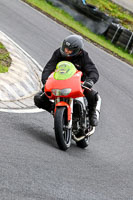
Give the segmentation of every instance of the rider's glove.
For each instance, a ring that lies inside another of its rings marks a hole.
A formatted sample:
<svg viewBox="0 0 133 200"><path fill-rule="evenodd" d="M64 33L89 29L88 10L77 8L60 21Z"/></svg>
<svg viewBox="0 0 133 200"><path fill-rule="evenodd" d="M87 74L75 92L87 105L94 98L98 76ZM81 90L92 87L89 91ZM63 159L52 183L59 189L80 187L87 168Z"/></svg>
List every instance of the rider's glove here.
<svg viewBox="0 0 133 200"><path fill-rule="evenodd" d="M88 81L84 81L83 87L84 86L90 89L93 87L94 83L92 80L86 80Z"/></svg>

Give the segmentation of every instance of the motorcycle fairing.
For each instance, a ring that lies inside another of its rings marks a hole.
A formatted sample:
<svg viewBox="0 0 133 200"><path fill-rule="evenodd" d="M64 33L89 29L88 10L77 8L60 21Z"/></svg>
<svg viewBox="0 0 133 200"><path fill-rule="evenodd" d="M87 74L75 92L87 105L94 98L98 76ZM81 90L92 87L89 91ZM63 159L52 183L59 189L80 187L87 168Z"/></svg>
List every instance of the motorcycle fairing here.
<svg viewBox="0 0 133 200"><path fill-rule="evenodd" d="M83 94L83 90L81 86L81 79L82 73L81 71L77 71L72 77L65 80L56 80L54 77L54 72L50 75L46 83L45 88L45 92L48 97L48 98L53 99L58 98L52 93L52 89L60 89L71 88L71 93L64 97L67 98L75 98L84 96ZM62 97L64 96L60 96L58 97Z"/></svg>

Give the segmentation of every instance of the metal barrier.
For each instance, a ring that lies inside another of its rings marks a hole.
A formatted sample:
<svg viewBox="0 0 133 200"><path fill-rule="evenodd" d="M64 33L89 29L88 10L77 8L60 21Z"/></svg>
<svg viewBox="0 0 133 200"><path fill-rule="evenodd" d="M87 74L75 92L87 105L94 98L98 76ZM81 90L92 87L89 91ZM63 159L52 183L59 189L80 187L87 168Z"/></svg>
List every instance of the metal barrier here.
<svg viewBox="0 0 133 200"><path fill-rule="evenodd" d="M116 43L117 45L123 48L131 54L132 54L133 39L133 34L130 30L123 28L123 29Z"/></svg>
<svg viewBox="0 0 133 200"><path fill-rule="evenodd" d="M111 42L115 44L117 41L121 33L123 28L121 28L123 27L118 24L112 23L108 28L106 32L104 34L106 38L107 39L111 40Z"/></svg>

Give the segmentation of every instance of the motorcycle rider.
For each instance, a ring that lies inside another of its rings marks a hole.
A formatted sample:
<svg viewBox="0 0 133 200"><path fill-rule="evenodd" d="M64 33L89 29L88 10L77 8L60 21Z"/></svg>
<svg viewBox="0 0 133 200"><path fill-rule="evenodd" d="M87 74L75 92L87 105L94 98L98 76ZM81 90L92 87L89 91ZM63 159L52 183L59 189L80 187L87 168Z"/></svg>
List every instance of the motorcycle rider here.
<svg viewBox="0 0 133 200"><path fill-rule="evenodd" d="M92 89L93 85L98 81L99 75L98 71L95 66L95 65L90 58L88 54L83 48L84 46L82 37L78 35L71 35L67 37L66 37L63 42L61 47L54 51L53 55L52 56L44 68L42 74L42 82L44 86L42 91L36 94L34 98L35 105L40 108L42 108L50 112L53 110L53 104L45 94L44 89L46 81L51 73L55 71L57 63L61 61L69 61L74 64L77 69L83 72L82 81L84 81L84 86L91 89L91 91L90 91L86 89L84 90L84 94L87 99L88 102L89 112L90 125L95 126L99 125L98 124L97 115L96 115L97 95L98 93Z"/></svg>

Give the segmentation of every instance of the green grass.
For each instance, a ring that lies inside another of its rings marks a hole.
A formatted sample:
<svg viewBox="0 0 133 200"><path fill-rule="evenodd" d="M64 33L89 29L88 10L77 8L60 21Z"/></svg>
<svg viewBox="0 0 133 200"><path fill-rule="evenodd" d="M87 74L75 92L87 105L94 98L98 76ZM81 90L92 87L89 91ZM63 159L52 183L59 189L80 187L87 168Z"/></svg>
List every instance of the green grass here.
<svg viewBox="0 0 133 200"><path fill-rule="evenodd" d="M120 25L121 23L124 27L133 31L133 14L129 13L131 12L126 11L121 7L109 0L87 0L85 1L89 4L95 5L98 8L105 13L107 13L109 15L119 19L120 21Z"/></svg>
<svg viewBox="0 0 133 200"><path fill-rule="evenodd" d="M0 65L0 73L3 73L8 72L8 67L6 67L2 65Z"/></svg>
<svg viewBox="0 0 133 200"><path fill-rule="evenodd" d="M9 53L0 53L0 60L5 60L9 57Z"/></svg>
<svg viewBox="0 0 133 200"><path fill-rule="evenodd" d="M121 59L125 60L132 65L133 65L133 55L128 54L128 52L125 52L123 49L113 45L110 41L105 39L104 36L100 36L95 34L90 31L84 26L80 23L76 21L68 14L62 10L58 8L57 8L50 4L45 1L47 0L22 0L24 1L31 4L33 6L37 8L38 8L46 13L47 13L55 19L62 22L65 25L70 28L77 33L79 33L87 39L88 39L108 50L112 53L118 57L123 58Z"/></svg>
<svg viewBox="0 0 133 200"><path fill-rule="evenodd" d="M9 67L11 63L11 59L8 52L2 43L0 41L0 73L3 73L8 72Z"/></svg>

